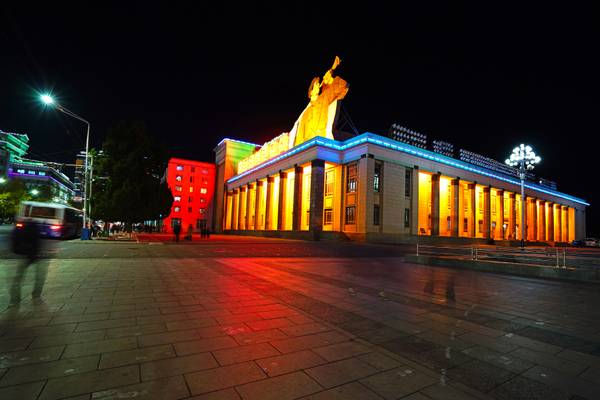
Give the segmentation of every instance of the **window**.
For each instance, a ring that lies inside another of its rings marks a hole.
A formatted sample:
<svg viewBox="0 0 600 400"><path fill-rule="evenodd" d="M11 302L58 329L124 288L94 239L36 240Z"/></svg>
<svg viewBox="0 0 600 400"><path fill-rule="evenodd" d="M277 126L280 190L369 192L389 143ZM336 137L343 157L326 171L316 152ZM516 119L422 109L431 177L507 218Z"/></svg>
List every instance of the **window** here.
<svg viewBox="0 0 600 400"><path fill-rule="evenodd" d="M411 193L412 179L412 169L408 169L408 167L405 171L405 197L410 197Z"/></svg>
<svg viewBox="0 0 600 400"><path fill-rule="evenodd" d="M375 206L374 204L373 215L373 224L375 225L379 225L380 223L380 206L376 204Z"/></svg>
<svg viewBox="0 0 600 400"><path fill-rule="evenodd" d="M189 192L192 193L193 193L194 189L193 186L190 186L189 188Z"/></svg>
<svg viewBox="0 0 600 400"><path fill-rule="evenodd" d="M491 211L492 213L496 213L496 207L497 199L496 195L491 195Z"/></svg>
<svg viewBox="0 0 600 400"><path fill-rule="evenodd" d="M347 206L345 210L345 223L348 224L355 224L355 206Z"/></svg>
<svg viewBox="0 0 600 400"><path fill-rule="evenodd" d="M37 174L36 173L36 171L30 170L28 170L28 174L33 175Z"/></svg>
<svg viewBox="0 0 600 400"><path fill-rule="evenodd" d="M208 179L203 179L202 182L204 185L208 185Z"/></svg>
<svg viewBox="0 0 600 400"><path fill-rule="evenodd" d="M201 172L203 174L208 174L208 169L202 169Z"/></svg>
<svg viewBox="0 0 600 400"><path fill-rule="evenodd" d="M190 176L190 181L189 179L190 183L192 183L194 182L194 177L192 176Z"/></svg>
<svg viewBox="0 0 600 400"><path fill-rule="evenodd" d="M483 232L483 220L478 220L478 232L481 233Z"/></svg>
<svg viewBox="0 0 600 400"><path fill-rule="evenodd" d="M206 208L200 208L199 210L200 214L205 214L206 212Z"/></svg>
<svg viewBox="0 0 600 400"><path fill-rule="evenodd" d="M381 184L381 163L375 163L374 174L374 183L373 190L376 192L380 192Z"/></svg>
<svg viewBox="0 0 600 400"><path fill-rule="evenodd" d="M179 182L181 182L182 178L182 176L178 175L176 177L176 181Z"/></svg>
<svg viewBox="0 0 600 400"><path fill-rule="evenodd" d="M355 164L351 164L353 165L348 165L347 170L347 189L346 189L348 193L355 192L356 192L357 184L356 178L357 172L357 165Z"/></svg>
<svg viewBox="0 0 600 400"><path fill-rule="evenodd" d="M207 194L207 188L201 188L200 191L201 194Z"/></svg>
<svg viewBox="0 0 600 400"><path fill-rule="evenodd" d="M191 172L194 173L195 171L195 167L192 166L191 168Z"/></svg>
<svg viewBox="0 0 600 400"><path fill-rule="evenodd" d="M188 201L189 203L193 202L193 197L191 196L188 197Z"/></svg>
<svg viewBox="0 0 600 400"><path fill-rule="evenodd" d="M47 175L46 174L44 171L40 171L39 170L38 175L43 176Z"/></svg>
<svg viewBox="0 0 600 400"><path fill-rule="evenodd" d="M483 197L483 193L481 190L478 195L478 208L479 214L483 214L483 206L484 202Z"/></svg>
<svg viewBox="0 0 600 400"><path fill-rule="evenodd" d="M175 202L179 202L181 201L181 197L179 196L174 196L174 200Z"/></svg>
<svg viewBox="0 0 600 400"><path fill-rule="evenodd" d="M410 226L410 210L409 208L405 208L404 213L404 226L405 228L409 228Z"/></svg>
<svg viewBox="0 0 600 400"><path fill-rule="evenodd" d="M330 170L325 172L325 196L329 196L333 195L334 187L335 172L334 170Z"/></svg>
<svg viewBox="0 0 600 400"><path fill-rule="evenodd" d="M464 218L463 223L463 232L468 232L469 229L468 224L468 218Z"/></svg>
<svg viewBox="0 0 600 400"><path fill-rule="evenodd" d="M463 194L464 202L463 200L464 206L464 212L467 213L469 209L470 196L469 190L468 188L464 188L463 190Z"/></svg>
<svg viewBox="0 0 600 400"><path fill-rule="evenodd" d="M205 203L206 201L206 199L204 198L200 198L200 203Z"/></svg>
<svg viewBox="0 0 600 400"><path fill-rule="evenodd" d="M176 170L179 171L183 171L184 167L181 165L177 165Z"/></svg>
<svg viewBox="0 0 600 400"><path fill-rule="evenodd" d="M17 169L17 173L24 174L25 172L25 170L23 169Z"/></svg>
<svg viewBox="0 0 600 400"><path fill-rule="evenodd" d="M183 191L182 190L182 187L180 186L175 186L175 190L179 192Z"/></svg>
<svg viewBox="0 0 600 400"><path fill-rule="evenodd" d="M188 207L188 212L191 213L192 211L192 207Z"/></svg>
<svg viewBox="0 0 600 400"><path fill-rule="evenodd" d="M174 212L179 212L180 211L180 207L176 206L175 208L174 206Z"/></svg>
<svg viewBox="0 0 600 400"><path fill-rule="evenodd" d="M324 212L324 225L328 225L332 224L333 217L333 213L332 209L325 209Z"/></svg>

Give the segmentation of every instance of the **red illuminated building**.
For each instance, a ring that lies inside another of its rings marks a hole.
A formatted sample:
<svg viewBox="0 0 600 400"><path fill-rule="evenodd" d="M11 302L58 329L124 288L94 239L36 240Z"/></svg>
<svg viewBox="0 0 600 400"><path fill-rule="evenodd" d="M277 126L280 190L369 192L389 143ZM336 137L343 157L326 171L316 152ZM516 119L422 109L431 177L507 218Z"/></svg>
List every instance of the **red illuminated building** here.
<svg viewBox="0 0 600 400"><path fill-rule="evenodd" d="M212 219L215 176L215 164L176 158L170 158L166 172L167 182L174 199L169 216L163 222L164 232L172 232L174 224L180 224L182 228L182 234L186 234L190 224L196 232L203 227L210 228Z"/></svg>

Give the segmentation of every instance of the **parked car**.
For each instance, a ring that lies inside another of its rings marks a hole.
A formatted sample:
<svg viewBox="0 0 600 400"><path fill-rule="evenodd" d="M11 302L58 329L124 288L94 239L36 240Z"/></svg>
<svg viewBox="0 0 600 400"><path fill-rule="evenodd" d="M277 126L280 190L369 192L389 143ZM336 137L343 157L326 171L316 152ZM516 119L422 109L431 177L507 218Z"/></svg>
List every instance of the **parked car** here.
<svg viewBox="0 0 600 400"><path fill-rule="evenodd" d="M585 244L583 240L573 240L571 243L572 246L575 247L583 247Z"/></svg>
<svg viewBox="0 0 600 400"><path fill-rule="evenodd" d="M600 240L596 238L586 238L584 241L584 245L587 247L600 247Z"/></svg>

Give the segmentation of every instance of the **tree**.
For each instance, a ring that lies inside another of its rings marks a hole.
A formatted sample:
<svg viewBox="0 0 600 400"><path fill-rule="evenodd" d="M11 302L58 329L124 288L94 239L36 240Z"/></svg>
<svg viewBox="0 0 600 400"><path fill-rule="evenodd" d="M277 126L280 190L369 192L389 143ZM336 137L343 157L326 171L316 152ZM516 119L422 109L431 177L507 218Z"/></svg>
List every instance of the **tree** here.
<svg viewBox="0 0 600 400"><path fill-rule="evenodd" d="M11 218L16 214L19 205L21 201L31 200L31 196L27 191L25 184L19 179L11 179L4 184L0 193L0 218L4 219Z"/></svg>
<svg viewBox="0 0 600 400"><path fill-rule="evenodd" d="M162 179L168 159L163 147L147 133L145 125L141 122L120 122L109 131L103 146L103 155L96 158L94 162L94 174L96 178L93 184L94 205L93 210L94 217L112 221L123 221L129 224L146 220L154 220L166 215L169 211L173 200L170 190Z"/></svg>

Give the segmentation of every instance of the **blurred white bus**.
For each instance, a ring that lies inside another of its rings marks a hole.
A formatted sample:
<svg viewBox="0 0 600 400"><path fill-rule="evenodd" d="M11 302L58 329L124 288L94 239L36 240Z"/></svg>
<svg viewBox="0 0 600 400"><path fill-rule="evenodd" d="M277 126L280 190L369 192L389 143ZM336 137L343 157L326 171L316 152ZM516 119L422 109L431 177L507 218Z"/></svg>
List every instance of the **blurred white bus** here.
<svg viewBox="0 0 600 400"><path fill-rule="evenodd" d="M83 223L83 211L63 204L29 201L25 201L20 204L19 209L15 218L15 225L16 229L22 228L29 222L33 221L38 224L41 236L56 238L67 238L80 237Z"/></svg>

